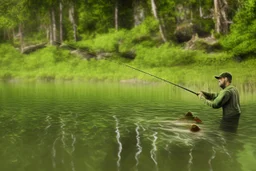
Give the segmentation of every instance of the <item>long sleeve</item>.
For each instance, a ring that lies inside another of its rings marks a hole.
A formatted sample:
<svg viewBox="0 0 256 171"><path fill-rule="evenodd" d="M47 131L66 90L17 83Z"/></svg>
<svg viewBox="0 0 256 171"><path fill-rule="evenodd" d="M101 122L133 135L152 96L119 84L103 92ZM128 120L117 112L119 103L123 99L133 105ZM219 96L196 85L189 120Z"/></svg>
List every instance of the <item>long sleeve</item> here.
<svg viewBox="0 0 256 171"><path fill-rule="evenodd" d="M218 93L210 93L202 91L201 91L204 95L206 99L210 100L214 100L218 95Z"/></svg>
<svg viewBox="0 0 256 171"><path fill-rule="evenodd" d="M230 95L231 96L229 91L224 91L220 92L216 98L213 98L215 99L211 101L206 99L205 98L205 103L209 106L213 108L217 108L216 109L221 107L230 99Z"/></svg>

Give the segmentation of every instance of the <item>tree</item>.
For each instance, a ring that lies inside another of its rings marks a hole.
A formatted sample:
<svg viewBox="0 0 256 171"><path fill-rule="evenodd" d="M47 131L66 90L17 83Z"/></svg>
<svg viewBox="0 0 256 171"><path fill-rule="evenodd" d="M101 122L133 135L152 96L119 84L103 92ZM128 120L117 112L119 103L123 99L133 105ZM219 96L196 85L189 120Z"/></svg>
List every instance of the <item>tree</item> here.
<svg viewBox="0 0 256 171"><path fill-rule="evenodd" d="M254 0L245 0L243 4L235 16L233 20L234 20L234 24L232 25L231 26L231 33L222 39L222 44L225 48L229 50L236 56L244 57L252 55L253 57L256 53L256 45L255 47L256 41L256 1Z"/></svg>
<svg viewBox="0 0 256 171"><path fill-rule="evenodd" d="M60 0L59 5L59 28L60 42L61 44L63 41L63 9L62 0Z"/></svg>
<svg viewBox="0 0 256 171"><path fill-rule="evenodd" d="M153 15L158 22L159 20L159 30L161 37L164 42L167 42L167 40L164 34L163 30L163 26L162 26L160 21L158 17L156 3L155 5L155 0L151 0L151 4Z"/></svg>
<svg viewBox="0 0 256 171"><path fill-rule="evenodd" d="M75 18L75 2L73 1L70 2L69 15L69 19L72 25L73 31L73 36L75 43L77 40L77 26Z"/></svg>
<svg viewBox="0 0 256 171"><path fill-rule="evenodd" d="M229 24L232 23L228 18L228 13L229 5L227 1L228 0L214 0L214 10L215 26L215 30L218 34L219 33L227 34L229 30Z"/></svg>
<svg viewBox="0 0 256 171"><path fill-rule="evenodd" d="M133 12L134 26L136 26L140 24L144 21L145 17L145 9L143 3L144 5L144 1L142 0L134 0L133 3Z"/></svg>
<svg viewBox="0 0 256 171"><path fill-rule="evenodd" d="M116 0L115 5L115 29L118 30L118 3L119 5L118 0Z"/></svg>

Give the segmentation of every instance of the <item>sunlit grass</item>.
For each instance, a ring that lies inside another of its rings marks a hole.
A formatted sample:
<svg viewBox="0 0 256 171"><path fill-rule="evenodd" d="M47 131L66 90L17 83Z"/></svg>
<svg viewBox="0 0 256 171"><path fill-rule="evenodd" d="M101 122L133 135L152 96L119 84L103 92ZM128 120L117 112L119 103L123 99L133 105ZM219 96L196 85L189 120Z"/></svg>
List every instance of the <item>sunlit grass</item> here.
<svg viewBox="0 0 256 171"><path fill-rule="evenodd" d="M132 61L122 60L118 60L121 58L113 57L113 59L97 60L85 60L70 54L68 50L59 49L55 47L49 47L37 51L28 55L22 55L15 49L11 45L0 45L0 79L17 79L40 80L69 80L67 81L74 80L86 81L90 80L99 81L141 80L157 82L159 80L112 61L122 61L129 65L136 67L145 71L176 83L184 85L209 84L215 81L213 76L222 72L227 71L231 72L234 76L234 83L256 83L256 71L254 67L256 63L256 59L249 59L239 63L235 61L226 53L210 54L206 54L200 51L186 52L183 49L165 46L159 48L149 49L147 53L141 53L139 57ZM176 58L180 58L178 55L182 56L185 52L187 56L180 59L180 63L175 63ZM157 54L162 50L161 62L157 62ZM193 58L193 61L187 62L181 62L188 59L185 58ZM146 63L144 58L149 58ZM175 54L179 54L174 57ZM172 51L177 51L173 53ZM154 65L154 60L156 64Z"/></svg>

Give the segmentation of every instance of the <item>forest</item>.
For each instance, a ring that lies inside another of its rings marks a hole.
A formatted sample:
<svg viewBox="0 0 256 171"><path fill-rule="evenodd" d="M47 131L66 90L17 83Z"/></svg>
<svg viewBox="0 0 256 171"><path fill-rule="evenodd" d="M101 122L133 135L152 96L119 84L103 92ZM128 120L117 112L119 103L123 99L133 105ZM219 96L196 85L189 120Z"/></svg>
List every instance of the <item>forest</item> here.
<svg viewBox="0 0 256 171"><path fill-rule="evenodd" d="M71 80L75 79L82 80L95 80L150 79L137 72L128 69L112 61L124 62L181 83L204 70L201 80L214 73L227 70L237 75L242 82L255 82L253 75L255 71L254 66L256 62L256 0L186 0L182 1L174 0L72 0L47 0L43 1L33 0L1 0L0 9L0 75L1 79L19 78L55 80L56 79Z"/></svg>

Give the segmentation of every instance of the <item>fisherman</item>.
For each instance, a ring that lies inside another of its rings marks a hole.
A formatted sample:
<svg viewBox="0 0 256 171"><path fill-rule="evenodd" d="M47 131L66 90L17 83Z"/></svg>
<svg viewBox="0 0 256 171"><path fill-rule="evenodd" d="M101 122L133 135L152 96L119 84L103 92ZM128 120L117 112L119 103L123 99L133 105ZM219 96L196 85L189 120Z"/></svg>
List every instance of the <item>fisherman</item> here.
<svg viewBox="0 0 256 171"><path fill-rule="evenodd" d="M239 94L237 89L232 85L231 84L232 80L232 76L229 72L225 72L214 78L218 79L219 86L223 89L218 93L209 93L202 91L198 93L199 98L203 100L207 105L215 109L217 109L222 107L223 113L222 119L220 124L220 128L225 131L234 132L236 132L238 125L241 112L240 105Z"/></svg>

